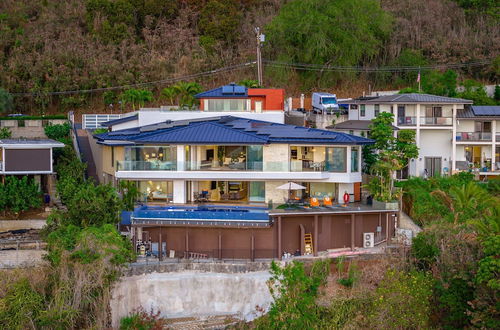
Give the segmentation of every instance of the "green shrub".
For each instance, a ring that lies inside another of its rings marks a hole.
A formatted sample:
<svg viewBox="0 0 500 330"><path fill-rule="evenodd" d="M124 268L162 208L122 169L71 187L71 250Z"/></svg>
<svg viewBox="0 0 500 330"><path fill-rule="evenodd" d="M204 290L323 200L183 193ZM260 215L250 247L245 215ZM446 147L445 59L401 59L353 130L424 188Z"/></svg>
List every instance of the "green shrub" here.
<svg viewBox="0 0 500 330"><path fill-rule="evenodd" d="M20 178L13 176L7 176L5 179L4 184L0 184L0 210L6 210L18 214L27 210L40 207L42 203L40 187L35 181L30 179L26 175Z"/></svg>
<svg viewBox="0 0 500 330"><path fill-rule="evenodd" d="M12 134L12 133L8 127L4 127L0 128L0 139L6 139L11 138Z"/></svg>
<svg viewBox="0 0 500 330"><path fill-rule="evenodd" d="M42 295L33 289L28 279L22 278L15 283L8 291L4 298L0 299L0 324L3 329L26 329L35 328L37 323L37 319L44 306L44 300Z"/></svg>
<svg viewBox="0 0 500 330"><path fill-rule="evenodd" d="M385 329L428 329L431 309L432 286L433 282L432 277L425 273L415 271L405 272L391 269L387 272L385 277L376 291L373 301L373 310L369 317L370 328Z"/></svg>
<svg viewBox="0 0 500 330"><path fill-rule="evenodd" d="M440 251L436 243L436 239L432 232L425 231L421 232L413 239L412 244L411 254L415 259L416 264L420 269L425 270L429 270L431 266L436 260L439 255Z"/></svg>
<svg viewBox="0 0 500 330"><path fill-rule="evenodd" d="M161 329L165 328L165 320L160 318L160 312L154 313L152 312L148 313L141 309L139 309L129 316L125 317L120 320L120 330L148 330Z"/></svg>
<svg viewBox="0 0 500 330"><path fill-rule="evenodd" d="M47 125L44 129L45 135L50 139L52 139L66 144L70 144L71 143L69 138L70 134L70 131L71 127L69 123L63 123L65 124Z"/></svg>

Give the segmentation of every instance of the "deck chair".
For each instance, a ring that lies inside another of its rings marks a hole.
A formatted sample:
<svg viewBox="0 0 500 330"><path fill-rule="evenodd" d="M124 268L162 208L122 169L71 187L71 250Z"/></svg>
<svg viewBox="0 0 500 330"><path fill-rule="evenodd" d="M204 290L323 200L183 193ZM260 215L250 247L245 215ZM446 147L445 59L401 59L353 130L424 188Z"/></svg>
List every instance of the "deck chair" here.
<svg viewBox="0 0 500 330"><path fill-rule="evenodd" d="M325 196L323 199L323 206L327 208L331 208L333 207L332 200L329 196Z"/></svg>
<svg viewBox="0 0 500 330"><path fill-rule="evenodd" d="M314 197L313 197L311 198L310 199L310 207L313 208L319 208L320 206L320 204L318 198Z"/></svg>

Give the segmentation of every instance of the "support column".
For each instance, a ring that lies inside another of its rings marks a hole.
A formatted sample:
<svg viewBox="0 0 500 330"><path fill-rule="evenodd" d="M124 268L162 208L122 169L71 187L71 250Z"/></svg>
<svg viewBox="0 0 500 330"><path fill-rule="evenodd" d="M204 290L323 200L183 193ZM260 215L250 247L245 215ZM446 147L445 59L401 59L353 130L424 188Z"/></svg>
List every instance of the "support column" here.
<svg viewBox="0 0 500 330"><path fill-rule="evenodd" d="M398 127L398 114L397 110L398 108L398 104L393 104L392 107L392 112L394 116L393 120L394 120L393 126Z"/></svg>
<svg viewBox="0 0 500 330"><path fill-rule="evenodd" d="M222 236L219 232L218 239L218 259L221 260L222 258Z"/></svg>
<svg viewBox="0 0 500 330"><path fill-rule="evenodd" d="M278 259L282 259L282 222L281 216L278 216Z"/></svg>
<svg viewBox="0 0 500 330"><path fill-rule="evenodd" d="M421 164L420 159L423 157L420 157L420 149L421 145L420 138L420 122L421 124L420 117L420 104L417 104L416 107L416 144L419 149L419 156L416 160L416 176L421 176Z"/></svg>
<svg viewBox="0 0 500 330"><path fill-rule="evenodd" d="M351 250L354 251L355 247L355 215L353 214L351 214Z"/></svg>
<svg viewBox="0 0 500 330"><path fill-rule="evenodd" d="M253 233L252 232L251 239L251 261L254 261L255 259L255 238Z"/></svg>
<svg viewBox="0 0 500 330"><path fill-rule="evenodd" d="M179 203L183 204L186 203L186 187L185 180L173 180L173 203Z"/></svg>
<svg viewBox="0 0 500 330"><path fill-rule="evenodd" d="M185 251L188 252L189 252L189 241L188 228L185 228Z"/></svg>
<svg viewBox="0 0 500 330"><path fill-rule="evenodd" d="M352 150L351 146L347 146L346 153L346 171L347 173L351 173L351 154Z"/></svg>
<svg viewBox="0 0 500 330"><path fill-rule="evenodd" d="M492 136L491 155L491 169L492 171L499 170L500 170L500 167L499 169L495 168L496 164L496 157L495 159L496 153L496 142L497 144L496 137L496 133L497 129L496 120L492 120L492 127L491 131Z"/></svg>
<svg viewBox="0 0 500 330"><path fill-rule="evenodd" d="M456 170L456 146L457 126L457 122L456 118L457 110L457 105L453 103L452 114L453 125L452 136L452 153L450 161L451 161L451 170L450 174L454 174Z"/></svg>
<svg viewBox="0 0 500 330"><path fill-rule="evenodd" d="M389 241L389 213L386 213L386 240L388 244Z"/></svg>
<svg viewBox="0 0 500 330"><path fill-rule="evenodd" d="M176 150L177 167L177 171L185 171L186 169L185 149L185 145L177 145Z"/></svg>
<svg viewBox="0 0 500 330"><path fill-rule="evenodd" d="M313 245L314 243L313 250L314 256L317 256L318 254L318 217L317 213L314 217L314 230Z"/></svg>
<svg viewBox="0 0 500 330"><path fill-rule="evenodd" d="M159 261L162 261L163 259L162 241L161 227L160 226L159 240L158 245Z"/></svg>

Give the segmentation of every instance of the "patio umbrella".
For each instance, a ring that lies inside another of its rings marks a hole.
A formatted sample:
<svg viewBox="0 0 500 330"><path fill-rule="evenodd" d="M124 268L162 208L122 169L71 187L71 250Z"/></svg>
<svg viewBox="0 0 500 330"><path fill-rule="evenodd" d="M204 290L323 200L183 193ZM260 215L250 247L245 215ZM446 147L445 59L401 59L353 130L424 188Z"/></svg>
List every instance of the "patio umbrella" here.
<svg viewBox="0 0 500 330"><path fill-rule="evenodd" d="M305 189L307 188L303 186L293 182L289 182L285 184L277 187L277 189L284 190L288 190L288 198L290 199L291 190L300 190Z"/></svg>

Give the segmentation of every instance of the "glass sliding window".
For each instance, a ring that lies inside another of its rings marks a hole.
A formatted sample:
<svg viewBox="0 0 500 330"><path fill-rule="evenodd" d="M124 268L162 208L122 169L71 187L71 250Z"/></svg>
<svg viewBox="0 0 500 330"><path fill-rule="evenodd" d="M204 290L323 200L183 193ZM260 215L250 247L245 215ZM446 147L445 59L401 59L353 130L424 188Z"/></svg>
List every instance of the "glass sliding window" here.
<svg viewBox="0 0 500 330"><path fill-rule="evenodd" d="M327 147L326 150L326 156L325 167L327 171L334 172L346 172L346 147Z"/></svg>
<svg viewBox="0 0 500 330"><path fill-rule="evenodd" d="M375 104L374 107L374 115L376 118L379 114L380 112L380 106L379 104Z"/></svg>
<svg viewBox="0 0 500 330"><path fill-rule="evenodd" d="M361 106L360 104L360 116L363 117L365 116L366 112L366 105L362 104Z"/></svg>
<svg viewBox="0 0 500 330"><path fill-rule="evenodd" d="M253 181L249 183L249 201L252 202L264 202L265 200L265 182L261 181Z"/></svg>
<svg viewBox="0 0 500 330"><path fill-rule="evenodd" d="M263 167L263 146L259 145L249 145L251 146L247 146L247 169L250 170L258 171L262 171Z"/></svg>
<svg viewBox="0 0 500 330"><path fill-rule="evenodd" d="M205 110L207 111L246 111L247 109L247 103L246 99L209 99L208 102L208 109Z"/></svg>
<svg viewBox="0 0 500 330"><path fill-rule="evenodd" d="M351 172L358 172L359 170L359 151L358 147L352 147L351 150Z"/></svg>
<svg viewBox="0 0 500 330"><path fill-rule="evenodd" d="M142 146L138 147L125 147L125 160L122 164L122 170L175 170L176 166L176 146Z"/></svg>

